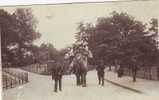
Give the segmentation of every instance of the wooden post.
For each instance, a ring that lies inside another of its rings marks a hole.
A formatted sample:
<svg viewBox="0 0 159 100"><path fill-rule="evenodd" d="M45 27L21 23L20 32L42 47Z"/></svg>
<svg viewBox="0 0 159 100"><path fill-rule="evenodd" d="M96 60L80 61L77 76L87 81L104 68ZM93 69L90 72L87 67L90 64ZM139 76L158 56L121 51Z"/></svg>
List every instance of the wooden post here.
<svg viewBox="0 0 159 100"><path fill-rule="evenodd" d="M12 88L12 83L13 85L12 80L11 78L11 85L10 83L11 86L10 87Z"/></svg>
<svg viewBox="0 0 159 100"><path fill-rule="evenodd" d="M15 79L15 85L17 85L17 81L16 80L17 80L16 76L17 77L16 75Z"/></svg>
<svg viewBox="0 0 159 100"><path fill-rule="evenodd" d="M24 73L24 84L26 81L26 73Z"/></svg>
<svg viewBox="0 0 159 100"><path fill-rule="evenodd" d="M28 73L26 73L26 82L28 82Z"/></svg>
<svg viewBox="0 0 159 100"><path fill-rule="evenodd" d="M149 79L152 80L151 69L151 67L149 67Z"/></svg>
<svg viewBox="0 0 159 100"><path fill-rule="evenodd" d="M17 74L18 78L18 84L20 84L20 80L19 77L20 79L19 73Z"/></svg>
<svg viewBox="0 0 159 100"><path fill-rule="evenodd" d="M7 77L6 75L6 80L5 78L6 81L6 85L5 87L7 90L8 86Z"/></svg>
<svg viewBox="0 0 159 100"><path fill-rule="evenodd" d="M19 84L21 84L21 82L19 78L18 81L19 79Z"/></svg>
<svg viewBox="0 0 159 100"><path fill-rule="evenodd" d="M157 78L159 82L159 68L157 66Z"/></svg>
<svg viewBox="0 0 159 100"><path fill-rule="evenodd" d="M145 67L144 70L144 78L145 80L145 75L146 71L145 73Z"/></svg>
<svg viewBox="0 0 159 100"><path fill-rule="evenodd" d="M26 73L24 73L24 83L26 83Z"/></svg>
<svg viewBox="0 0 159 100"><path fill-rule="evenodd" d="M22 75L22 85L24 82L24 73L20 74Z"/></svg>

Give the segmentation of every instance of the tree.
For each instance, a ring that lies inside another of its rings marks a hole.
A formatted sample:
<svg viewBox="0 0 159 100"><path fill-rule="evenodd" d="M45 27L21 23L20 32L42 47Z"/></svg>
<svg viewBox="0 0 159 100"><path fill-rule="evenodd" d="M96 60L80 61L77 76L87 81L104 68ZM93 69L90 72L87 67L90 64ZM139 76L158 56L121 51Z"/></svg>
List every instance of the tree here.
<svg viewBox="0 0 159 100"><path fill-rule="evenodd" d="M0 11L0 27L2 39L2 60L3 64L6 63L11 63L13 67L14 66L20 66L23 64L24 58L30 56L31 49L34 40L40 37L40 32L39 34L36 30L36 22L31 10L32 9L18 9L12 14L10 14L6 11L2 9ZM27 61L26 59L25 61Z"/></svg>
<svg viewBox="0 0 159 100"><path fill-rule="evenodd" d="M156 38L158 35L157 36L158 32L158 20L154 18L152 18L150 22L150 26L149 31L152 32L152 35L153 33Z"/></svg>
<svg viewBox="0 0 159 100"><path fill-rule="evenodd" d="M158 40L159 42L158 38L159 34L158 36L158 20L154 18L152 18L149 24L150 24L149 30L148 30L150 34L151 34L154 41L155 42L156 42L157 47L158 45Z"/></svg>
<svg viewBox="0 0 159 100"><path fill-rule="evenodd" d="M17 41L18 53L17 53L19 58L18 62L19 66L23 65L23 61L24 55L28 52L30 47L35 39L39 38L40 36L40 35L36 30L36 24L37 22L32 13L31 9L25 9L19 8L21 9L16 9L16 10L13 14L12 16L15 21L14 25L16 28L17 35L16 39Z"/></svg>
<svg viewBox="0 0 159 100"><path fill-rule="evenodd" d="M93 27L86 27L87 25L86 26L81 28L89 37L88 38L88 42L89 48L93 51L93 55L95 55L95 59L104 59L106 65L112 65L117 66L115 65L120 65L120 70L121 72L124 67L127 67L129 69L131 69L133 77L133 81L136 81L136 73L138 69L138 68L146 66L152 66L157 64L158 60L158 49L156 44L156 40L153 38L155 33L159 31L155 29L157 25L156 20L153 19L151 23L152 25L151 30L155 30L154 34L150 34L150 32L146 30L146 25L141 22L142 21L135 20L135 18L131 16L126 13L118 13L114 11L115 12L112 12L110 17L102 17L98 18L96 25Z"/></svg>
<svg viewBox="0 0 159 100"><path fill-rule="evenodd" d="M37 59L38 57L38 62L43 63L47 62L49 60L56 60L56 61L60 59L60 56L59 51L56 50L56 48L54 48L52 44L48 43L46 43L48 44L42 43L39 48L39 51L37 55L38 56Z"/></svg>
<svg viewBox="0 0 159 100"><path fill-rule="evenodd" d="M16 48L14 48L16 44L16 38L17 36L14 25L13 26L14 21L11 14L10 14L6 11L2 9L0 9L0 29L1 37L2 37L1 39L2 43L1 41L2 51L2 61L4 66L7 66L4 64L11 63L14 61L16 53L15 52Z"/></svg>

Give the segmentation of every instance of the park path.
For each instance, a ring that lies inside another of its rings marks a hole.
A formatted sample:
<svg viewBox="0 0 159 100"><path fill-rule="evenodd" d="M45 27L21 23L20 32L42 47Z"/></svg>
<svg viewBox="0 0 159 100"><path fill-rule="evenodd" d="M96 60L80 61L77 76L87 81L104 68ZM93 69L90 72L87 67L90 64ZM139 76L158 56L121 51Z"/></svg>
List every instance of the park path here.
<svg viewBox="0 0 159 100"><path fill-rule="evenodd" d="M135 92L119 87L107 82L105 82L105 86L103 87L98 85L96 73L96 71L89 71L87 77L87 87L83 87L77 86L75 84L75 76L73 75L68 75L63 77L63 90L62 92L54 93L53 90L54 86L53 88L54 82L51 80L51 76L45 76L32 73L29 72L29 83L23 85L18 87L6 90L3 91L3 99L1 100L107 100L105 99L110 100L150 100L150 97L144 94L135 93Z"/></svg>

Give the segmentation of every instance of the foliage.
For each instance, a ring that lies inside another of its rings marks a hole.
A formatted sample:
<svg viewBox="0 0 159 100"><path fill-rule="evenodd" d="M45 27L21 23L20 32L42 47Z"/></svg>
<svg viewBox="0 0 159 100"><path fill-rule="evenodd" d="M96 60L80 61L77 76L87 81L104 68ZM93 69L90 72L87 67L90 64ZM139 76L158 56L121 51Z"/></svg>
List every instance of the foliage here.
<svg viewBox="0 0 159 100"><path fill-rule="evenodd" d="M32 47L33 43L33 41L40 37L40 35L36 30L36 21L32 13L31 9L25 9L19 8L21 9L16 9L16 11L12 14L10 14L6 11L2 9L1 11L0 9L0 19L1 33L3 38L2 39L2 59L3 63L12 63L12 65L16 66L16 65L20 66L25 63L24 62L29 55L30 57L30 48Z"/></svg>
<svg viewBox="0 0 159 100"><path fill-rule="evenodd" d="M92 50L94 57L95 61L97 61L104 58L106 66L107 65L115 65L113 66L120 65L122 69L122 67L130 67L128 68L133 70L131 71L136 73L136 72L138 68L146 66L153 66L158 64L159 52L157 45L157 41L158 35L157 37L158 29L157 31L158 24L156 19L152 19L150 23L151 28L150 26L149 30L146 29L146 24L144 24L140 21L136 20L135 18L131 16L126 13L118 13L114 11L110 14L112 15L108 17L99 17L96 24L94 26L90 23L85 25L81 24L80 29L82 32L83 30L86 35L88 39L88 45L91 50Z"/></svg>

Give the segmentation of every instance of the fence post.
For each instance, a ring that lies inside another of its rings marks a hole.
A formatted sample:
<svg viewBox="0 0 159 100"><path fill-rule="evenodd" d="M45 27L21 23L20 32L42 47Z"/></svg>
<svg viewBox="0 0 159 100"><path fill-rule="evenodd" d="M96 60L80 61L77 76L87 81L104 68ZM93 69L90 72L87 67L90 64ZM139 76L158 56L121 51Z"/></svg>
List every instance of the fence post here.
<svg viewBox="0 0 159 100"><path fill-rule="evenodd" d="M12 88L12 78L11 81L11 85L10 83L11 86L10 87Z"/></svg>
<svg viewBox="0 0 159 100"><path fill-rule="evenodd" d="M24 83L26 83L26 73L24 73Z"/></svg>
<svg viewBox="0 0 159 100"><path fill-rule="evenodd" d="M26 71L24 74L24 83L26 83Z"/></svg>
<svg viewBox="0 0 159 100"><path fill-rule="evenodd" d="M28 82L28 73L26 73L26 82Z"/></svg>
<svg viewBox="0 0 159 100"><path fill-rule="evenodd" d="M24 82L24 73L22 73L22 85Z"/></svg>
<svg viewBox="0 0 159 100"><path fill-rule="evenodd" d="M15 85L17 85L17 80L16 82L17 78L15 76ZM17 77L17 74L16 75Z"/></svg>
<svg viewBox="0 0 159 100"><path fill-rule="evenodd" d="M146 79L146 74L145 76L146 70L144 67L144 79Z"/></svg>
<svg viewBox="0 0 159 100"><path fill-rule="evenodd" d="M149 67L149 79L152 80L152 78L151 71L152 67Z"/></svg>
<svg viewBox="0 0 159 100"><path fill-rule="evenodd" d="M159 67L157 67L157 76L159 82Z"/></svg>
<svg viewBox="0 0 159 100"><path fill-rule="evenodd" d="M6 80L5 78L6 81L6 85L5 87L7 90L8 86L7 77L6 75Z"/></svg>
<svg viewBox="0 0 159 100"><path fill-rule="evenodd" d="M19 84L21 84L21 79L20 81L21 75L19 73L18 76Z"/></svg>
<svg viewBox="0 0 159 100"><path fill-rule="evenodd" d="M131 71L133 70L128 70L129 74L130 77L131 75Z"/></svg>

